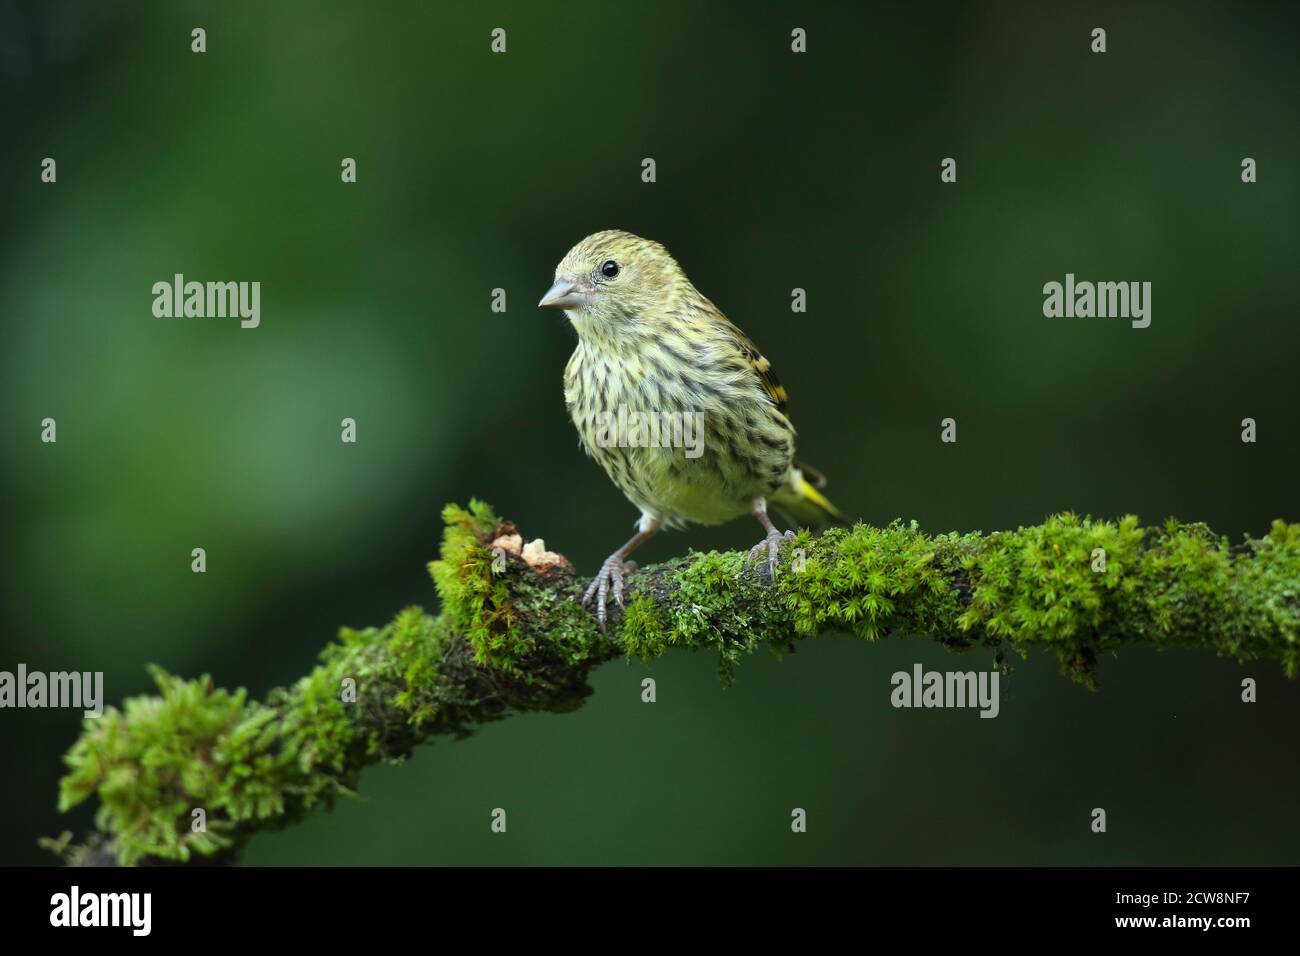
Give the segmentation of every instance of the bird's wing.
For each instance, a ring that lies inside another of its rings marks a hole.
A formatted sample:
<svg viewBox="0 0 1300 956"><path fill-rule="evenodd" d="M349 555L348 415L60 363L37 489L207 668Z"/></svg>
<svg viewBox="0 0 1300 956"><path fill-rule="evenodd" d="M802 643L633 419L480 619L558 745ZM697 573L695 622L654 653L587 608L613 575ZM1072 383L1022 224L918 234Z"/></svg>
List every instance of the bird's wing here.
<svg viewBox="0 0 1300 956"><path fill-rule="evenodd" d="M796 461L794 466L801 471L803 477L816 489L824 488L827 484L828 480L824 474L817 469L801 461Z"/></svg>
<svg viewBox="0 0 1300 956"><path fill-rule="evenodd" d="M772 368L770 361L762 355L757 346L738 328L727 319L727 325L742 353L757 377L762 387L779 411L785 412L788 399L787 392Z"/></svg>

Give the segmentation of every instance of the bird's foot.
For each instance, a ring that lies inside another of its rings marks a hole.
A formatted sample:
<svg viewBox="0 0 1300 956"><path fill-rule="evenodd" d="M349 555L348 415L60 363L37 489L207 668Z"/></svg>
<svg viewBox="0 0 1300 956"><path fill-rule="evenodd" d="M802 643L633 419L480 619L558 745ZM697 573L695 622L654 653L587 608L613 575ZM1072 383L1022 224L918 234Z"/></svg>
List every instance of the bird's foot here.
<svg viewBox="0 0 1300 956"><path fill-rule="evenodd" d="M608 612L607 601L612 588L613 599L621 609L624 605L623 596L624 576L636 570L637 565L635 561L626 561L616 552L607 558L587 589L582 599L582 606L587 607L595 596L597 622L602 633L606 632Z"/></svg>
<svg viewBox="0 0 1300 956"><path fill-rule="evenodd" d="M760 543L751 548L745 560L744 567L748 568L752 562L762 557L762 552L766 549L768 578L770 583L775 580L779 558L779 551L782 541L793 540L796 536L793 531L787 531L783 534L774 527Z"/></svg>

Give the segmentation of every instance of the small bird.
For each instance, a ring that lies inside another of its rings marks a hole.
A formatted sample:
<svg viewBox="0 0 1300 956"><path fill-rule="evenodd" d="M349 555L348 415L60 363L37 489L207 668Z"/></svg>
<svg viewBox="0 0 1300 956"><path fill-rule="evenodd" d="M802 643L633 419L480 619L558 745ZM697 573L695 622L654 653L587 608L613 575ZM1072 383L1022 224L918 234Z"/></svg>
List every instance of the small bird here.
<svg viewBox="0 0 1300 956"><path fill-rule="evenodd" d="M641 513L637 533L607 558L582 599L585 607L595 596L597 623L605 630L609 593L623 607L624 576L636 568L626 558L661 527L679 528L691 523L714 526L750 511L763 526L766 537L747 554L746 566L766 553L768 580L776 579L780 543L794 532L781 533L768 515L768 503L784 515L812 524L844 518L818 489L826 479L794 459L795 430L787 414L787 394L759 349L693 284L663 245L617 229L594 233L577 243L564 257L538 307L562 308L577 332L577 347L564 369L564 399L583 446Z"/></svg>

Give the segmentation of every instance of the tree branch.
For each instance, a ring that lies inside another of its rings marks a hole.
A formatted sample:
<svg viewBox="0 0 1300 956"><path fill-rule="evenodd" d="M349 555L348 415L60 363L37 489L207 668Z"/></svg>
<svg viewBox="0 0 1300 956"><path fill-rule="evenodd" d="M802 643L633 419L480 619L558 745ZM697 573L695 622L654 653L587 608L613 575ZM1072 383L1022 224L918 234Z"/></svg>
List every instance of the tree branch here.
<svg viewBox="0 0 1300 956"><path fill-rule="evenodd" d="M1064 514L1015 532L924 535L913 523L802 534L787 546L775 585L744 568L742 553L697 553L633 573L626 610L612 609L610 633L603 636L578 601L585 587L564 558L522 538L481 503L448 507L441 558L429 565L443 605L437 617L409 607L383 628L343 629L308 676L260 701L215 687L207 676L189 681L152 669L160 694L133 698L91 720L64 759L70 768L59 789L61 810L98 795L97 833L81 846L58 845L72 863L232 862L253 833L289 825L317 806L351 793L364 767L404 759L416 745L436 736L466 737L476 726L518 711L568 711L583 704L592 668L623 654L650 660L672 647L714 651L723 682L730 682L742 657L764 645L779 653L823 631L848 631L869 641L893 635L926 636L954 650L986 646L1000 668L1009 650L1051 649L1074 680L1092 687L1098 654L1135 644L1208 650L1240 660L1275 659L1292 676L1300 663L1300 526L1276 522L1268 534L1233 547L1201 524L1142 529L1132 516L1111 524Z"/></svg>

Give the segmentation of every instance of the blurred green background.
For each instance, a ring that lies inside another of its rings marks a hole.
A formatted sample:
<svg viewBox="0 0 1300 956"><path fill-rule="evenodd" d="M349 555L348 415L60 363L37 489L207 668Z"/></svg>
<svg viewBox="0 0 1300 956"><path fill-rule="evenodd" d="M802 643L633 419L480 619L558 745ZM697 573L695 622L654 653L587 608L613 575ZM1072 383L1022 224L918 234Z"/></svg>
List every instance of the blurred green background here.
<svg viewBox="0 0 1300 956"><path fill-rule="evenodd" d="M406 603L436 604L424 563L436 554L442 504L480 496L589 572L629 534L635 511L578 448L559 385L575 337L563 317L534 308L566 249L588 232L618 226L665 242L700 288L761 344L789 389L803 456L827 472L838 505L870 523L914 517L929 531L1009 528L1060 510L1203 521L1234 539L1298 517L1296 12L1285 5L1099 4L1074 13L1027 4L956 5L448 4L412 3L0 3L4 146L0 153L0 428L5 534L0 669L103 670L108 701L151 690L146 663L262 693L303 673L340 625L381 624ZM782 662L756 655L725 692L708 657L673 653L653 666L610 664L594 674L595 696L573 715L521 715L364 776L363 799L251 844L248 864L605 863L1300 864L1299 688L1274 666L1142 651L1103 661L1098 694L1073 686L1046 656L1017 665L996 721L969 712L892 710L889 674L909 666L987 668L987 654L954 657L924 642L822 637ZM54 812L60 757L79 729L73 711L0 711L0 863L48 862L35 838L89 825L92 808ZM1042 284L1070 271L1082 279L1152 281L1153 323L1042 317ZM179 272L192 279L262 281L262 323L153 317L151 286ZM655 539L641 558L754 543L758 528L747 521ZM1259 703L1239 703L1242 676L1260 680ZM493 837L488 813L507 808L510 833ZM939 161L957 158L958 184L940 185ZM1109 833L1089 832L1090 809L1108 809ZM1092 27L1108 29L1108 53L1088 52ZM957 419L959 443L940 444L939 421ZM658 679L658 704L639 702L644 675ZM341 418L358 420L358 444L339 442ZM809 810L808 834L789 832L794 806ZM1243 156L1259 161L1259 183L1240 183ZM43 157L57 158L58 184L38 181ZM357 158L358 183L340 183L341 158ZM208 573L190 573L191 548L207 548ZM794 26L808 30L809 53L789 52ZM808 290L808 314L788 310L793 287ZM58 444L38 440L43 417L58 420ZM488 52L492 28L507 29L507 54ZM1258 444L1238 440L1245 416L1258 420ZM189 52L194 26L207 29L208 53ZM642 158L657 160L658 183L640 182ZM494 287L507 290L508 312L488 311Z"/></svg>

